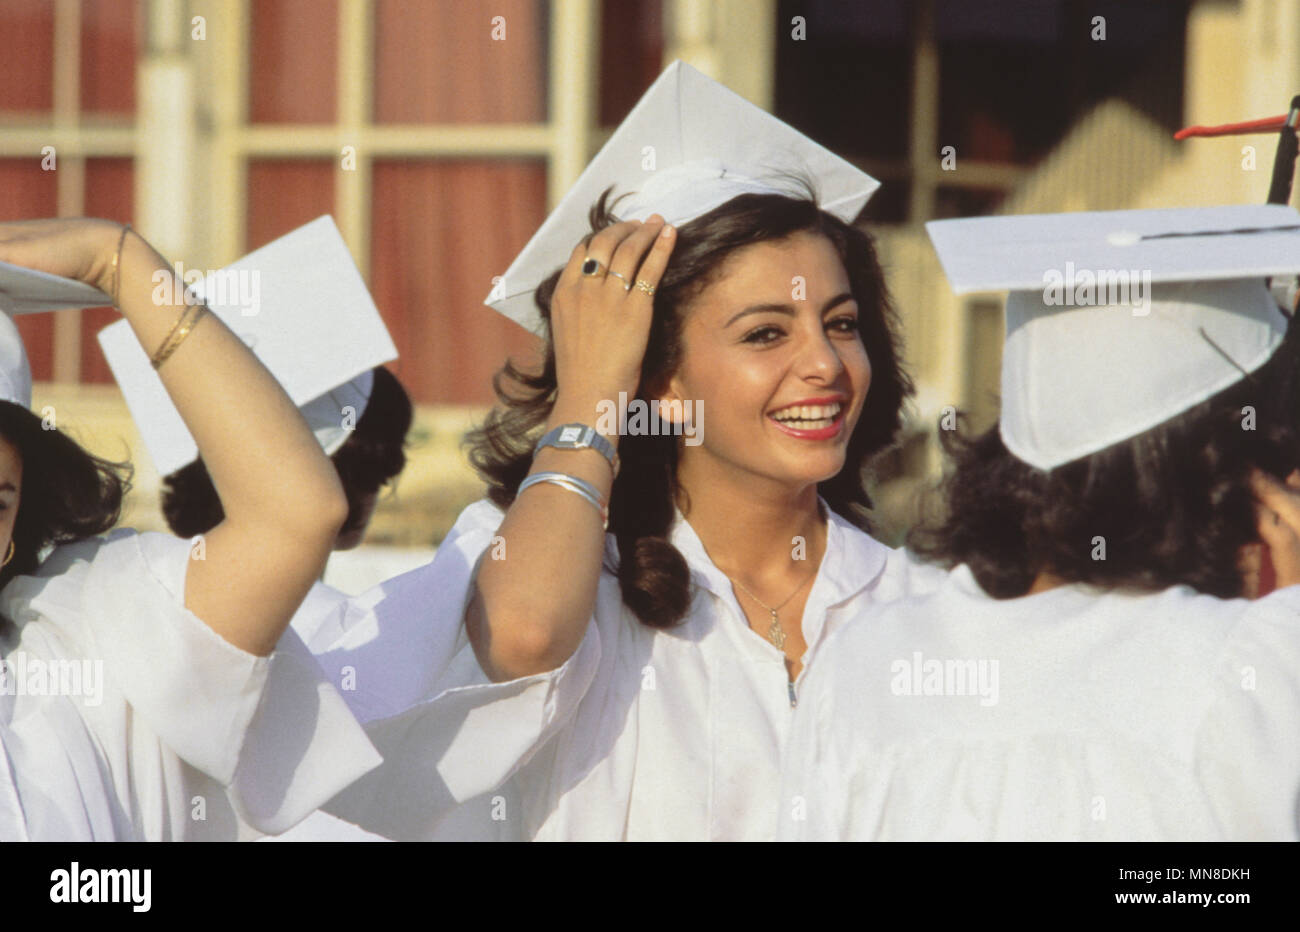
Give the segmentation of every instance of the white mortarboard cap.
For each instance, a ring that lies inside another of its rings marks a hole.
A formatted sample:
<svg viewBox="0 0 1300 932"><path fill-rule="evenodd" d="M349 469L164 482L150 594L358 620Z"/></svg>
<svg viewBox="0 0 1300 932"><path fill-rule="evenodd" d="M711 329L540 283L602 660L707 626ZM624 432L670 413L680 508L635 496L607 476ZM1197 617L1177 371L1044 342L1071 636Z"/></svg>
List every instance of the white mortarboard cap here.
<svg viewBox="0 0 1300 932"><path fill-rule="evenodd" d="M340 385L323 395L301 406L300 410L326 454L331 455L345 443L352 430L344 424L343 413L350 407L355 415L350 421L352 428L366 410L373 387L374 374L373 369L368 369L350 381Z"/></svg>
<svg viewBox="0 0 1300 932"><path fill-rule="evenodd" d="M323 216L205 277L193 290L207 297L207 306L252 349L304 415L327 454L338 450L362 413L371 391L373 368L398 356L392 340L331 216ZM199 450L125 319L99 332L99 341L159 475L167 476L196 459Z"/></svg>
<svg viewBox="0 0 1300 932"><path fill-rule="evenodd" d="M1229 387L1266 363L1281 342L1288 320L1265 285L1266 277L1300 272L1300 213L1286 206L1234 206L1060 214L931 221L926 227L955 292L1009 290L1002 366L1000 431L1007 449L1024 462L1046 471L1147 431Z"/></svg>
<svg viewBox="0 0 1300 932"><path fill-rule="evenodd" d="M621 220L643 220L658 212L670 224L681 225L744 193L779 193L801 197L805 193L789 173L814 182L821 208L851 223L880 184L876 180L775 117L681 61L676 61L652 84L506 272L485 303L537 334L543 332L543 323L532 297L536 287L564 264L582 237L589 233L588 212L603 191L613 185L613 197L630 194L614 208Z"/></svg>
<svg viewBox="0 0 1300 932"><path fill-rule="evenodd" d="M65 309L109 305L113 302L108 295L85 283L0 261L0 336L0 399L31 407L31 374L24 346L10 315L44 312Z"/></svg>

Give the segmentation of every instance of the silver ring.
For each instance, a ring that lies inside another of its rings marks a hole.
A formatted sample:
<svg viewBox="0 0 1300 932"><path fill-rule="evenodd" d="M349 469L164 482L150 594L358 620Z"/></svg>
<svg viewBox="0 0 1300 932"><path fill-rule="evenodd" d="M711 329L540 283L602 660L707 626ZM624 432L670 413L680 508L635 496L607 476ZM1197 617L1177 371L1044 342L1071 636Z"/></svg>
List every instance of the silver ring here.
<svg viewBox="0 0 1300 932"><path fill-rule="evenodd" d="M622 281L625 292L631 290L632 286L625 277L610 268L607 274L616 277Z"/></svg>

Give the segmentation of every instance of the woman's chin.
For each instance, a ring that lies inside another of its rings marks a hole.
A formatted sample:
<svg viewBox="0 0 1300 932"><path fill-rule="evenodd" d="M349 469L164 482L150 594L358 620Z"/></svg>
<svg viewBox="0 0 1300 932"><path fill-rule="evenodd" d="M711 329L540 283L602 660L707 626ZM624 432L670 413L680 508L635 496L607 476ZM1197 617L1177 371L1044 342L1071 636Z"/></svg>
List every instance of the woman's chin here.
<svg viewBox="0 0 1300 932"><path fill-rule="evenodd" d="M845 458L842 454L836 455L828 451L824 454L811 456L797 464L793 464L788 474L782 477L787 484L794 488L803 488L832 479L844 469Z"/></svg>

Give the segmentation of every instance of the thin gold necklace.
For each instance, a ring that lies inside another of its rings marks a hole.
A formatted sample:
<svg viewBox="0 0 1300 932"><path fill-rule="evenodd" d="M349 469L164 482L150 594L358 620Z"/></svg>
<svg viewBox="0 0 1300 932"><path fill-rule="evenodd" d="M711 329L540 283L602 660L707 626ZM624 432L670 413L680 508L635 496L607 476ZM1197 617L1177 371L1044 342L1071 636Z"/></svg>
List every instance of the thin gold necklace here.
<svg viewBox="0 0 1300 932"><path fill-rule="evenodd" d="M738 586L757 603L771 614L771 622L767 636L777 649L784 652L786 637L779 623L778 611L791 601L794 597L816 574L815 566L813 572L806 576L789 596L776 607L768 606L742 583L733 578L728 577L734 584Z"/></svg>

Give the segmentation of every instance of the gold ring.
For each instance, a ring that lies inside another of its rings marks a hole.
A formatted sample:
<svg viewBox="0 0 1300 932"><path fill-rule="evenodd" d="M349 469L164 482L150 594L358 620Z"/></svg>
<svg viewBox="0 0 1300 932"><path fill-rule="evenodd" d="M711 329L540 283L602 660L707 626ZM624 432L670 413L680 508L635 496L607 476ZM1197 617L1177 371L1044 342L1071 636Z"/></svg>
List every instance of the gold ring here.
<svg viewBox="0 0 1300 932"><path fill-rule="evenodd" d="M597 277L602 274L603 264L598 259L590 258L586 258L581 267L581 272L584 277Z"/></svg>
<svg viewBox="0 0 1300 932"><path fill-rule="evenodd" d="M638 279L635 284L637 289L652 297L655 293L656 288L644 280Z"/></svg>

